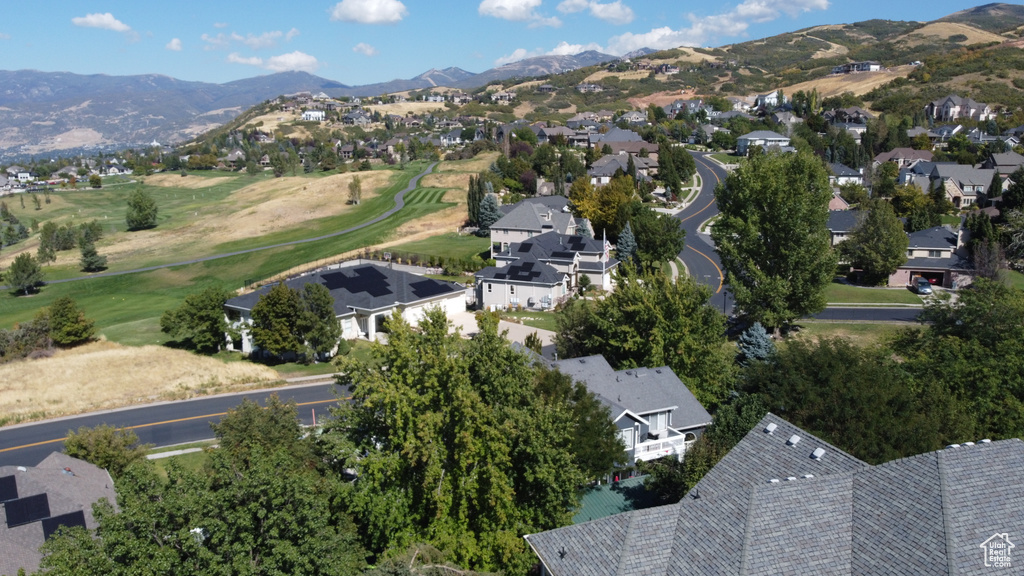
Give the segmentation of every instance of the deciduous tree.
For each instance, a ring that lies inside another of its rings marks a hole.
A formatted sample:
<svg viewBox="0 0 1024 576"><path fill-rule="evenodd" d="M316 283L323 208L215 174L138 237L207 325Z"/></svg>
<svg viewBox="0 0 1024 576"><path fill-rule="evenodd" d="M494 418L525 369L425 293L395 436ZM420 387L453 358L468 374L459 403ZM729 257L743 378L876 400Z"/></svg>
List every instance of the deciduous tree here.
<svg viewBox="0 0 1024 576"><path fill-rule="evenodd" d="M86 318L84 312L78 308L77 303L69 296L58 297L48 308L47 312L49 317L50 335L53 342L60 346L72 346L86 342L92 339L95 333L95 324L93 320Z"/></svg>
<svg viewBox="0 0 1024 576"><path fill-rule="evenodd" d="M104 424L93 428L81 426L77 431L69 430L64 442L64 453L72 457L84 460L106 470L116 479L133 463L145 460L147 450L152 446L139 443L139 438L135 432L127 429L120 429Z"/></svg>
<svg viewBox="0 0 1024 576"><path fill-rule="evenodd" d="M858 222L850 233L850 237L839 245L840 252L853 267L863 270L865 284L876 285L886 282L889 276L907 261L908 235L903 231L903 226L888 202L876 199L868 203L860 213Z"/></svg>
<svg viewBox="0 0 1024 576"><path fill-rule="evenodd" d="M130 231L152 228L157 225L157 220L158 208L155 200L148 192L140 188L133 191L129 196L127 205L126 222L127 226Z"/></svg>
<svg viewBox="0 0 1024 576"><path fill-rule="evenodd" d="M225 344L228 327L225 317L224 304L231 295L228 291L220 287L212 286L200 292L187 295L181 305L176 308L165 311L160 320L161 331L165 333L184 346L197 352L209 354L217 352Z"/></svg>
<svg viewBox="0 0 1024 576"><path fill-rule="evenodd" d="M740 310L752 319L774 329L787 325L797 318L822 310L826 304L824 290L834 277L836 261L827 227L828 205L832 195L826 171L820 160L809 154L769 154L753 155L716 188L716 199L722 215L712 229L712 236L726 272L728 281Z"/></svg>
<svg viewBox="0 0 1024 576"><path fill-rule="evenodd" d="M319 357L325 358L335 350L341 335L341 327L334 310L334 299L327 287L319 283L312 282L304 285L301 294L302 314L299 331L305 341L308 348L307 358Z"/></svg>
<svg viewBox="0 0 1024 576"><path fill-rule="evenodd" d="M253 342L261 349L274 356L280 357L288 353L298 353L303 350L304 343L301 337L300 326L302 318L302 303L299 293L282 282L278 282L271 290L261 296L251 311Z"/></svg>
<svg viewBox="0 0 1024 576"><path fill-rule="evenodd" d="M22 253L17 256L12 263L4 276L6 282L16 294L28 294L35 291L42 282L42 272L40 266L30 254L26 253Z"/></svg>

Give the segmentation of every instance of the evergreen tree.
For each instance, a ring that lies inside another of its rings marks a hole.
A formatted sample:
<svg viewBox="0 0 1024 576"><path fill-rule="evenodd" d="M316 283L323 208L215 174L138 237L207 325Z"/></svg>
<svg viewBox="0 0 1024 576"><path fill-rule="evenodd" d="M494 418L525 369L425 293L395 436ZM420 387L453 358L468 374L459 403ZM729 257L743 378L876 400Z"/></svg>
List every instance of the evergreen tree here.
<svg viewBox="0 0 1024 576"><path fill-rule="evenodd" d="M481 202L479 212L479 228L481 232L489 232L490 226L496 222L501 218L501 214L496 196L493 194L487 194Z"/></svg>
<svg viewBox="0 0 1024 576"><path fill-rule="evenodd" d="M82 271L87 272L96 272L104 270L107 266L107 257L99 254L92 241L83 241L80 245L81 256L80 263Z"/></svg>
<svg viewBox="0 0 1024 576"><path fill-rule="evenodd" d="M1002 209L1006 211L1013 210L1018 210L1024 208L1024 166L1016 169L1009 177L1010 185L1002 195Z"/></svg>
<svg viewBox="0 0 1024 576"><path fill-rule="evenodd" d="M587 238L592 238L593 236L591 231L587 220L581 218L578 225L576 234L582 237Z"/></svg>
<svg viewBox="0 0 1024 576"><path fill-rule="evenodd" d="M616 246L617 256L620 261L625 262L635 263L637 259L637 243L631 229L631 225L628 221L625 227L619 236Z"/></svg>
<svg viewBox="0 0 1024 576"><path fill-rule="evenodd" d="M350 182L348 187L349 195L349 204L359 205L361 201L361 192L362 194L361 182L359 176L354 176Z"/></svg>
<svg viewBox="0 0 1024 576"><path fill-rule="evenodd" d="M34 291L42 282L42 272L38 262L28 253L22 253L17 256L12 263L4 276L5 281L15 294L28 294Z"/></svg>
<svg viewBox="0 0 1024 576"><path fill-rule="evenodd" d="M128 207L126 215L126 222L127 226L130 231L152 228L157 225L157 220L158 208L155 200L148 192L140 188L133 191L130 195L127 203Z"/></svg>
<svg viewBox="0 0 1024 576"><path fill-rule="evenodd" d="M737 342L737 363L742 366L746 366L755 361L764 362L771 358L774 354L776 349L774 342L769 334L759 322L755 322L751 326L746 329L740 336Z"/></svg>
<svg viewBox="0 0 1024 576"><path fill-rule="evenodd" d="M84 312L80 310L74 300L68 296L57 298L48 308L47 312L49 317L50 335L53 342L60 346L73 346L91 340L95 333L94 321L86 318Z"/></svg>

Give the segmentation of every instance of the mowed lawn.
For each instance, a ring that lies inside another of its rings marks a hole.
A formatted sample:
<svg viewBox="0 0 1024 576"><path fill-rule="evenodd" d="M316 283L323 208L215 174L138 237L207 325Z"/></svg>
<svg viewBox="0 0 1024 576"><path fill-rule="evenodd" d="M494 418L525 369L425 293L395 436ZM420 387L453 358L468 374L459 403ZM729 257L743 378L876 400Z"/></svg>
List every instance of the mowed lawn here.
<svg viewBox="0 0 1024 576"><path fill-rule="evenodd" d="M17 322L31 319L37 311L62 295L72 296L89 317L95 320L99 332L111 340L130 345L162 344L168 339L159 331L159 318L165 310L178 306L187 294L199 291L209 286L220 286L234 291L249 283L267 278L301 264L343 253L385 241L400 225L451 206L439 201L440 196L428 194L387 219L357 231L340 236L297 245L275 248L193 264L121 276L96 278L44 286L38 294L26 297L15 297L7 292L0 293L0 326L8 327ZM391 205L382 202L371 212L369 201L360 206L359 217L340 218L335 230L368 220ZM282 240L278 237L272 239L262 238L234 249L271 244ZM313 237L324 231L305 229L294 232L301 237ZM44 274L52 279L51 270L46 269Z"/></svg>
<svg viewBox="0 0 1024 576"><path fill-rule="evenodd" d="M880 288L856 286L843 283L833 282L826 290L826 296L829 304L891 304L922 304L922 298L905 288Z"/></svg>

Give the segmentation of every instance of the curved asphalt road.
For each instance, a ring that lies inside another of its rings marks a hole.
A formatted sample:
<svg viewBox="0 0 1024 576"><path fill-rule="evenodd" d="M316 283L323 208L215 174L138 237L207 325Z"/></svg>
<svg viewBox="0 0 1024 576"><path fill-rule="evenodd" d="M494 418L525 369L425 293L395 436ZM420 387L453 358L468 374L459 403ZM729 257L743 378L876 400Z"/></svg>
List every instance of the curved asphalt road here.
<svg viewBox="0 0 1024 576"><path fill-rule="evenodd" d="M398 192L395 197L395 205L390 209L368 221L352 227L339 231L311 238L297 240L204 257L190 260L128 270L101 273L65 279L46 281L45 284L54 284L137 273L209 261L271 249L318 241L342 235L370 226L387 218L402 209L405 205L404 196L416 188L420 179L431 172L438 163L434 161L422 172L412 178L406 188ZM0 286L0 289L7 289L7 286Z"/></svg>
<svg viewBox="0 0 1024 576"><path fill-rule="evenodd" d="M685 264L688 272L699 283L708 285L713 292L711 303L716 306L721 306L724 312L731 312L733 304L728 288L724 283L724 273L721 267L721 263L708 234L699 232L700 225L719 213L714 196L714 189L727 175L726 170L716 163L706 158L707 154L703 153L690 152L694 158L702 184L701 191L689 206L676 215L687 234L684 250L677 255Z"/></svg>
<svg viewBox="0 0 1024 576"><path fill-rule="evenodd" d="M161 446L166 446L203 440L214 437L209 423L218 422L227 410L236 406L246 397L263 405L271 394L276 393L285 401L294 400L298 406L299 419L305 424L311 424L314 411L317 419L329 416L328 407L337 403L338 395L345 390L332 384L321 383L198 398L182 401L168 402L95 413L0 428L0 466L11 465L34 466L53 451L61 451L66 433L82 426L93 427L104 424L122 428L130 428L138 435L141 442Z"/></svg>

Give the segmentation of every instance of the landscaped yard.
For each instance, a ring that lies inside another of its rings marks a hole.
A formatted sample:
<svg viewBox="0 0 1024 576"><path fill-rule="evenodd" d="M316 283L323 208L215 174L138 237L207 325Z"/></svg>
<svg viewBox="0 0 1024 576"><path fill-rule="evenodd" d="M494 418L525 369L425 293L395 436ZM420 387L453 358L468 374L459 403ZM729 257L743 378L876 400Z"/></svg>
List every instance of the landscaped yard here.
<svg viewBox="0 0 1024 576"><path fill-rule="evenodd" d="M878 304L882 305L905 304L922 304L922 299L905 288L879 288L855 286L843 283L833 282L826 290L827 301L831 304Z"/></svg>
<svg viewBox="0 0 1024 576"><path fill-rule="evenodd" d="M1018 289L1024 290L1024 274L1012 270L1007 272L1010 285Z"/></svg>
<svg viewBox="0 0 1024 576"><path fill-rule="evenodd" d="M487 251L490 246L490 237L480 237L469 234L460 235L451 232L421 240L398 245L391 247L396 251L430 257L443 258L470 259Z"/></svg>
<svg viewBox="0 0 1024 576"><path fill-rule="evenodd" d="M502 316L507 318L516 320L527 326L544 330L554 331L558 330L555 318L555 313L551 312L535 311L524 311L522 312L502 312Z"/></svg>
<svg viewBox="0 0 1024 576"><path fill-rule="evenodd" d="M843 322L833 322L810 320L805 319L798 322L799 330L790 337L797 340L813 340L821 338L843 338L858 346L867 346L875 344L885 338L893 335L898 331L910 326L889 323Z"/></svg>

